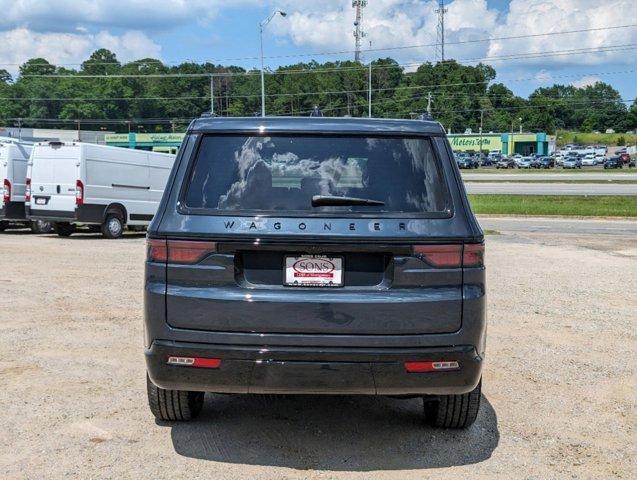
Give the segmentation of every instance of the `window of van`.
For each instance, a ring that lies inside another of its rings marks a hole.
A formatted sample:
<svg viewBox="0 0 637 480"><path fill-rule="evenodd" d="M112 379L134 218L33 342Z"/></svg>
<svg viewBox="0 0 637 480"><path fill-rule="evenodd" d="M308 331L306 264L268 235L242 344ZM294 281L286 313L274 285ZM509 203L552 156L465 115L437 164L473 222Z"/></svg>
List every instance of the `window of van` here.
<svg viewBox="0 0 637 480"><path fill-rule="evenodd" d="M343 213L440 214L448 210L449 196L436 158L430 140L426 138L402 138L343 136L205 136L202 140L191 171L184 199L187 209L216 210L219 214L249 212L288 214L297 212L303 214ZM372 200L374 204L362 205L328 205L312 206L315 196L339 197Z"/></svg>

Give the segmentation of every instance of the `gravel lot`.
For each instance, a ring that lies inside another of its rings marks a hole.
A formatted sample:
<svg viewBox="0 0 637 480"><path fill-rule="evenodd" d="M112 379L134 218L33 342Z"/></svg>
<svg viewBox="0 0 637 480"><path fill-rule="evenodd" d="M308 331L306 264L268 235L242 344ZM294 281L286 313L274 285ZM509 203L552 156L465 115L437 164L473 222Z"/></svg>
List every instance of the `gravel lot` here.
<svg viewBox="0 0 637 480"><path fill-rule="evenodd" d="M382 398L207 396L204 417L192 424L157 424L147 408L142 347L141 301L144 237L130 236L120 241L108 241L92 235L78 235L68 239L11 232L0 235L0 380L0 476L4 478L240 478L263 479L302 478L450 478L636 478L637 456L637 341L637 245L633 236L506 231L488 237L489 335L482 410L476 424L466 432L436 431L422 424L420 401Z"/></svg>

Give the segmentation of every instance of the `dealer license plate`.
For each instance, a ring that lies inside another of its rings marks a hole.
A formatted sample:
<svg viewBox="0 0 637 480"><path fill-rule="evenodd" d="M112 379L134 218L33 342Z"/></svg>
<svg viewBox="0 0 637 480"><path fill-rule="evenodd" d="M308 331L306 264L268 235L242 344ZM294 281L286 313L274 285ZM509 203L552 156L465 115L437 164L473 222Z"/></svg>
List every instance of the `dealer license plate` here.
<svg viewBox="0 0 637 480"><path fill-rule="evenodd" d="M301 255L297 256L285 256L285 285L289 286L312 287L339 287L343 286L343 258L320 255Z"/></svg>

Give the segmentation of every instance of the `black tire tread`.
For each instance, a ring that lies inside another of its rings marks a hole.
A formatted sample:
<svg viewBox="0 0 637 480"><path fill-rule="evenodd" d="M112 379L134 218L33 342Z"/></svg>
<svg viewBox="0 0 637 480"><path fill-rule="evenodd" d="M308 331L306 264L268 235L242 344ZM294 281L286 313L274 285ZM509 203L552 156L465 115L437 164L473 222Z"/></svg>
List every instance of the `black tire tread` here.
<svg viewBox="0 0 637 480"><path fill-rule="evenodd" d="M428 423L437 428L460 429L467 428L475 422L479 410L481 395L481 380L473 391L464 394L454 395L443 395L439 397L434 401L425 401L425 412Z"/></svg>
<svg viewBox="0 0 637 480"><path fill-rule="evenodd" d="M165 421L187 421L196 418L202 409L204 393L178 390L169 390L158 387L147 377L147 391L150 410L157 419Z"/></svg>

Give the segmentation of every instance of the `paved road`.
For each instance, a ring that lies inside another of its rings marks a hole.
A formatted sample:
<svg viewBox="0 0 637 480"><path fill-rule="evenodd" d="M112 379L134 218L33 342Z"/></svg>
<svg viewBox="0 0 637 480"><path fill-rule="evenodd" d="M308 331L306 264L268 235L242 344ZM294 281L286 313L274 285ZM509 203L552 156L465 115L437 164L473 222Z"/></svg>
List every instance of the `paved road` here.
<svg viewBox="0 0 637 480"><path fill-rule="evenodd" d="M467 192L471 194L502 194L525 195L637 195L637 184L623 184L619 183L605 184L554 183L506 183L508 182L479 183L465 182Z"/></svg>
<svg viewBox="0 0 637 480"><path fill-rule="evenodd" d="M537 217L500 217L484 215L478 215L479 222L483 229L495 230L499 232L543 232L559 234L579 234L586 235L590 234L623 235L634 236L637 240L637 220L582 219Z"/></svg>
<svg viewBox="0 0 637 480"><path fill-rule="evenodd" d="M477 180L484 181L509 181L513 180L518 181L526 179L529 180L560 180L564 181L571 180L577 180L581 181L588 180L637 180L637 170L633 169L634 173L614 173L601 171L594 173L546 173L542 172L532 173L500 173L495 171L492 173L468 173L462 172L462 176L465 181Z"/></svg>

